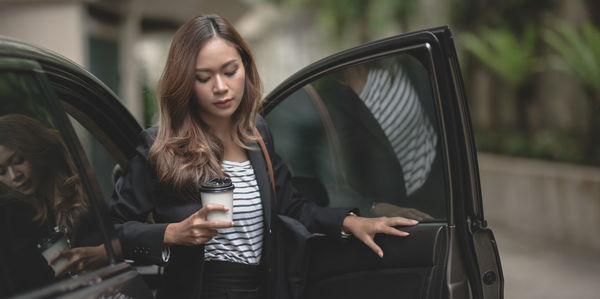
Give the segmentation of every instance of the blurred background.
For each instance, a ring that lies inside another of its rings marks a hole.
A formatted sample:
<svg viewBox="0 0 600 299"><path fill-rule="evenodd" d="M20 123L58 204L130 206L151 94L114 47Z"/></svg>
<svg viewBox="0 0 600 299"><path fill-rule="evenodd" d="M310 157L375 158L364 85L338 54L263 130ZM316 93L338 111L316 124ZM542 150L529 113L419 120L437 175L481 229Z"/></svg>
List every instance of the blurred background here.
<svg viewBox="0 0 600 299"><path fill-rule="evenodd" d="M479 154L479 162L485 211L489 224L496 234L504 270L506 298L600 298L600 176L600 0L445 0L219 0L0 0L0 34L51 49L83 66L102 80L118 94L140 123L149 126L157 122L155 92L173 33L185 21L200 13L218 13L230 20L250 44L255 53L266 94L295 71L323 57L356 45L388 36L448 24L453 31L461 62Z"/></svg>

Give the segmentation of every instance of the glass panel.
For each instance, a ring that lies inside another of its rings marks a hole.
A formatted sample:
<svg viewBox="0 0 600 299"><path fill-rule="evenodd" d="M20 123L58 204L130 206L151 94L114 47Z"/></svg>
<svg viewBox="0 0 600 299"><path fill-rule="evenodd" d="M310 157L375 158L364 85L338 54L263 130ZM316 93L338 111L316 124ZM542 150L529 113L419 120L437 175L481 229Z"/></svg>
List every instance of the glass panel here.
<svg viewBox="0 0 600 299"><path fill-rule="evenodd" d="M39 83L31 72L0 72L0 222L0 233L3 237L0 248L0 297L20 293L84 271L91 270L90 267L77 263L82 268L69 271L62 271L63 267L76 257L70 255L57 259L51 266L47 265L61 249L81 249L85 246L103 245L103 238L90 203L84 191L83 183L61 134L55 125L56 121L48 108L45 96L41 91Z"/></svg>
<svg viewBox="0 0 600 299"><path fill-rule="evenodd" d="M109 152L97 139L88 128L84 127L80 122L71 115L68 116L82 145L85 153L92 168L95 178L99 185L104 198L105 202L108 203L114 188L114 183L119 169L116 161Z"/></svg>
<svg viewBox="0 0 600 299"><path fill-rule="evenodd" d="M428 70L415 58L406 54L347 67L316 80L293 93L270 112L266 118L275 137L276 149L288 164L294 176L296 187L322 205L359 207L363 215L374 216L403 216L422 220L445 219L446 196L441 159L440 140Z"/></svg>

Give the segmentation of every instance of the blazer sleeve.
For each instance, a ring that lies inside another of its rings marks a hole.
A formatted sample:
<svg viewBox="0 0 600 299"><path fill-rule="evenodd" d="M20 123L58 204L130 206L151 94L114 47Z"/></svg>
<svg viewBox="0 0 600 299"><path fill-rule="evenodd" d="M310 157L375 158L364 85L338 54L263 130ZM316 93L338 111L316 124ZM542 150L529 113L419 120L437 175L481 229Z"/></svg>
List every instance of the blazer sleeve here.
<svg viewBox="0 0 600 299"><path fill-rule="evenodd" d="M130 162L126 170L116 183L110 208L110 213L121 243L124 258L133 260L144 265L148 263L161 265L166 263L166 258L163 258L165 250L163 242L167 223L147 223L148 216L153 210L157 201L161 196L155 172L147 160L147 153L152 143L152 134L144 130L139 136L140 142L137 149L137 154Z"/></svg>
<svg viewBox="0 0 600 299"><path fill-rule="evenodd" d="M310 232L317 233L323 233L332 238L341 238L341 232L343 220L350 211L358 213L358 210L354 208L340 208L320 207L315 203L304 198L300 192L296 190L291 181L291 174L288 168L284 162L275 151L274 146L273 137L264 119L260 116L257 121L257 128L263 138L272 163L278 202L277 203L276 213L286 215L295 218L305 225Z"/></svg>

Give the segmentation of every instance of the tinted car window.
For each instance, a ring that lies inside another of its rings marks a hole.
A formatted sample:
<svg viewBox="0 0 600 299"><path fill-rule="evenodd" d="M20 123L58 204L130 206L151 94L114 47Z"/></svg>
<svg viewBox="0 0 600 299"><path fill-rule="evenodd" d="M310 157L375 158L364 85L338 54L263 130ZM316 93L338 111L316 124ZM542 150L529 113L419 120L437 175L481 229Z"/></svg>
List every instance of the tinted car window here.
<svg viewBox="0 0 600 299"><path fill-rule="evenodd" d="M113 190L115 178L120 169L117 165L116 161L110 153L97 138L93 133L93 128L87 129L89 128L84 126L79 121L71 115L69 118L82 145L85 153L89 161L96 179L100 187L104 200L108 203Z"/></svg>
<svg viewBox="0 0 600 299"><path fill-rule="evenodd" d="M39 74L27 71L1 71L0 79L0 217L3 240L0 246L0 259L2 266L0 272L0 295L10 295L33 289L69 277L75 273L67 273L60 277L55 277L55 273L66 263L66 259L60 260L52 267L47 264L57 250L73 247L94 246L105 243L101 228L96 221L97 213L88 197L90 190L85 186L93 186L93 182L87 181L88 175L78 171L73 152L69 150L63 129L59 129L57 111Z"/></svg>
<svg viewBox="0 0 600 299"><path fill-rule="evenodd" d="M439 125L434 108L434 99L427 69L416 57L404 54L348 66L321 77L301 87L278 104L266 117L275 138L277 150L289 164L297 187L323 205L336 206L358 206L364 216L402 216L421 219L446 219L446 199L441 158Z"/></svg>

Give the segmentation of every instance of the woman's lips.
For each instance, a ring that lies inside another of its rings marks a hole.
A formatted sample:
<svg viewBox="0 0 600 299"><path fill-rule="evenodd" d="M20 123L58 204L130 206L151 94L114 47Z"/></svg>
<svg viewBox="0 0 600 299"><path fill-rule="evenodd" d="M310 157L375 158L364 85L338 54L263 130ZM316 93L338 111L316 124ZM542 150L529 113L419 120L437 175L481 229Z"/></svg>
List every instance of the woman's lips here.
<svg viewBox="0 0 600 299"><path fill-rule="evenodd" d="M29 190L31 188L32 184L31 180L29 180L17 186L16 187L17 190L21 192L25 192Z"/></svg>
<svg viewBox="0 0 600 299"><path fill-rule="evenodd" d="M226 99L224 100L215 102L215 105L220 108L225 108L230 106L232 102L232 99Z"/></svg>

